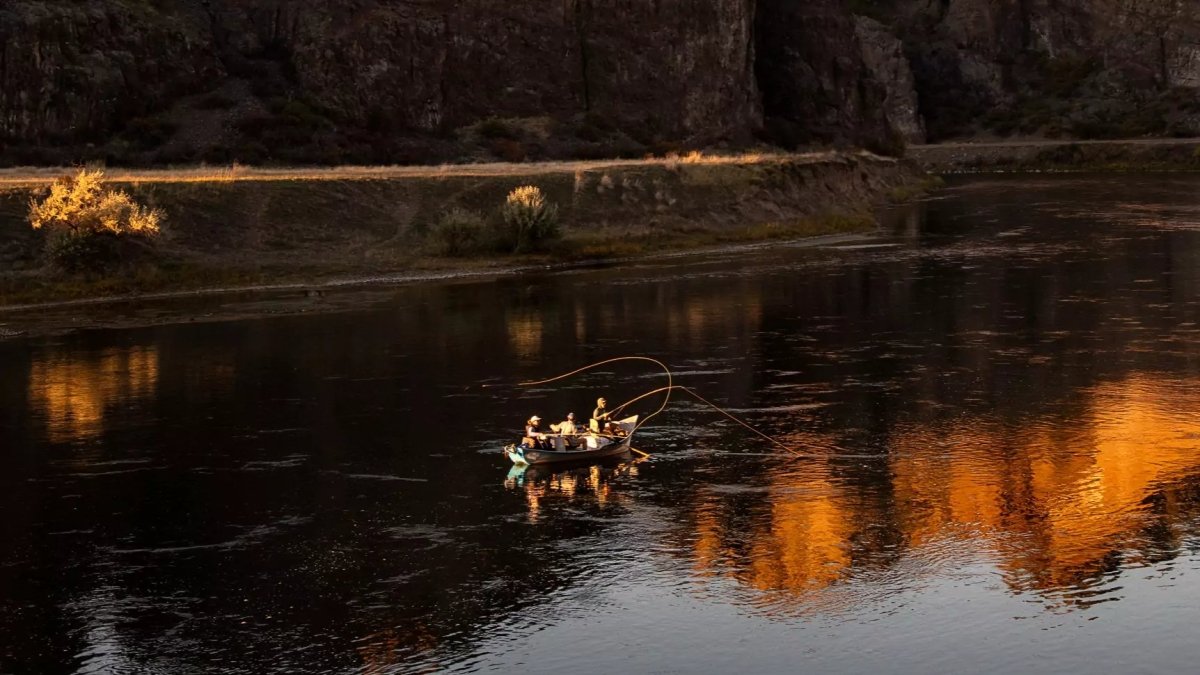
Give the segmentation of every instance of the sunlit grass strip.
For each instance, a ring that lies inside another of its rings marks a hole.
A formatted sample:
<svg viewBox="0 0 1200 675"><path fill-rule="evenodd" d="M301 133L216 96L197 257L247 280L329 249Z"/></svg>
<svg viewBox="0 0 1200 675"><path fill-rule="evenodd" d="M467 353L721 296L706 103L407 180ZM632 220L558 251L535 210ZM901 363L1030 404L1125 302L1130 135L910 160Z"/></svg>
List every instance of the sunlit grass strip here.
<svg viewBox="0 0 1200 675"><path fill-rule="evenodd" d="M517 163L448 164L436 166L348 166L324 168L291 167L271 168L240 166L172 168L162 169L104 169L108 182L131 184L146 183L186 183L308 181L381 180L411 178L468 177L504 177L527 176L630 167L674 167L681 164L696 165L748 165L782 163L817 163L838 157L836 152L819 152L796 154L768 154L753 152L740 154L714 155L691 153L684 156L655 157L638 160L627 159ZM17 188L24 187L39 187L63 173L63 168L16 167L0 170L0 186Z"/></svg>

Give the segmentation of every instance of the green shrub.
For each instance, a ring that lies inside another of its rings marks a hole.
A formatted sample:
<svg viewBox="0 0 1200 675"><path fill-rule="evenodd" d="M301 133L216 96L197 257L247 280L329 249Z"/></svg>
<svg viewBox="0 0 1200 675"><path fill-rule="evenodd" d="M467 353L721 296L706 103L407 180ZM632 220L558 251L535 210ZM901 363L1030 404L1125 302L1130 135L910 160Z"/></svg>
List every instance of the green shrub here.
<svg viewBox="0 0 1200 675"><path fill-rule="evenodd" d="M46 260L51 266L60 271L73 274L82 273L100 273L109 271L121 265L135 250L118 236L107 232L59 232L48 237L45 249Z"/></svg>
<svg viewBox="0 0 1200 675"><path fill-rule="evenodd" d="M878 155L890 157L903 158L907 151L907 143L901 134L894 129L888 128L881 137L868 139L864 147L871 152Z"/></svg>
<svg viewBox="0 0 1200 675"><path fill-rule="evenodd" d="M527 157L527 152L524 145L518 141L507 139L499 138L493 140L488 143L489 151L495 156L504 162L515 163L519 163L525 161Z"/></svg>
<svg viewBox="0 0 1200 675"><path fill-rule="evenodd" d="M166 119L155 117L143 117L130 120L124 130L124 136L134 143L143 148L152 148L164 144L172 138L178 129L176 124Z"/></svg>
<svg viewBox="0 0 1200 675"><path fill-rule="evenodd" d="M30 200L28 220L34 229L47 231L46 256L51 265L68 272L104 271L140 255L159 234L162 217L161 212L138 205L125 191L104 188L103 172L82 170L76 174L58 178L50 186L44 198Z"/></svg>
<svg viewBox="0 0 1200 675"><path fill-rule="evenodd" d="M489 247L491 237L485 220L477 212L455 207L446 212L431 229L429 234L434 252L440 255L456 257L476 253Z"/></svg>
<svg viewBox="0 0 1200 675"><path fill-rule="evenodd" d="M485 139L494 139L519 140L520 135L517 129L507 121L493 117L480 122L477 127L478 134Z"/></svg>
<svg viewBox="0 0 1200 675"><path fill-rule="evenodd" d="M1042 65L1043 78L1043 90L1052 96L1062 98L1070 98L1075 96L1088 79L1100 69L1101 65L1095 59L1073 56L1062 56L1048 60Z"/></svg>
<svg viewBox="0 0 1200 675"><path fill-rule="evenodd" d="M561 234L558 225L558 210L557 205L547 202L541 190L535 186L521 186L510 192L501 210L502 219L505 226L506 244L511 244L511 250L516 253L524 253L542 249L550 242L559 238Z"/></svg>
<svg viewBox="0 0 1200 675"><path fill-rule="evenodd" d="M576 137L583 141L592 142L599 142L605 137L605 133L595 126L584 123L576 129Z"/></svg>

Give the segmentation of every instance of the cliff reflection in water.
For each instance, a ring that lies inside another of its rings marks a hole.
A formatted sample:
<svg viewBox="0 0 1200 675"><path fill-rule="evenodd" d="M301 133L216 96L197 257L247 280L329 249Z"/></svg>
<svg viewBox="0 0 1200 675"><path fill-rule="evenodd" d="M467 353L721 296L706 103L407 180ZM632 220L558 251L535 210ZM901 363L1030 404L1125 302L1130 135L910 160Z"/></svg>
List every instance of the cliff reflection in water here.
<svg viewBox="0 0 1200 675"><path fill-rule="evenodd" d="M158 380L159 362L157 348L153 345L124 348L109 348L97 354L49 354L44 358L32 362L29 379L29 398L32 406L44 419L46 439L51 442L63 442L97 437L104 432L106 419L113 411L134 401L154 396Z"/></svg>
<svg viewBox="0 0 1200 675"><path fill-rule="evenodd" d="M804 607L825 602L817 591L859 575L868 576L909 560L939 559L951 555L994 564L1012 592L1038 592L1052 605L1098 602L1088 590L1117 568L1144 565L1176 555L1191 532L1188 514L1200 511L1194 480L1200 475L1200 389L1197 382L1135 372L1125 380L1100 383L1089 392L1085 410L1076 418L1041 416L1016 425L996 417L975 416L934 424L925 421L895 424L887 447L885 485L853 486L839 466L848 458L798 460L772 472L763 491L710 491L695 512L694 562L700 573L732 577L759 591L782 592ZM831 447L832 442L800 438L801 447Z"/></svg>

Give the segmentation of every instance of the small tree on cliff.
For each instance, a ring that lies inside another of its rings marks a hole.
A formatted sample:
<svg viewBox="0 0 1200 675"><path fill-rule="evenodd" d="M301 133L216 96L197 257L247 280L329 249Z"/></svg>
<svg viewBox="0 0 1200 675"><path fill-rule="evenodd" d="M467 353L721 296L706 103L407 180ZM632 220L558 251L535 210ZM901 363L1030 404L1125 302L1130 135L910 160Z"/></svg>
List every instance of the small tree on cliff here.
<svg viewBox="0 0 1200 675"><path fill-rule="evenodd" d="M103 171L82 170L77 173L55 179L42 199L34 198L30 201L28 219L32 227L47 231L46 253L50 263L66 272L99 271L126 260L137 251L142 250L159 234L162 217L161 211L140 205L125 191L105 188Z"/></svg>
<svg viewBox="0 0 1200 675"><path fill-rule="evenodd" d="M521 186L510 192L501 210L502 219L507 227L507 234L514 252L521 253L539 250L548 242L557 239L560 235L558 224L558 209L556 205L547 201L541 190L535 186Z"/></svg>

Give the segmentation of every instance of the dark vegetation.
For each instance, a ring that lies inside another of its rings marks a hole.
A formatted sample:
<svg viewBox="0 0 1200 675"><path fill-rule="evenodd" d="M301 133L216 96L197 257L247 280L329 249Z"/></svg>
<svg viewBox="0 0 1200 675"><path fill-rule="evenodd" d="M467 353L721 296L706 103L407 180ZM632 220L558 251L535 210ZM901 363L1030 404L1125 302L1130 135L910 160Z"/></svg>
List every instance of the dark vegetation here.
<svg viewBox="0 0 1200 675"><path fill-rule="evenodd" d="M435 254L452 257L492 254L516 254L544 252L561 239L557 205L547 201L540 189L534 186L521 186L510 192L502 206L485 216L476 211L454 206L444 213L429 231L430 248Z"/></svg>

